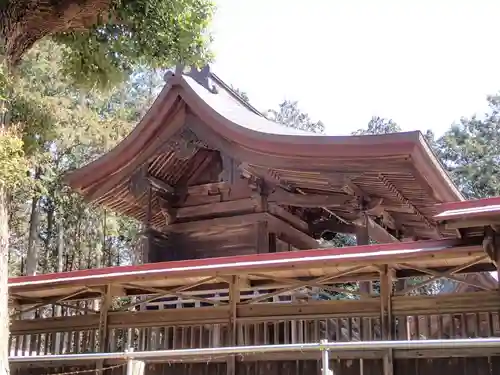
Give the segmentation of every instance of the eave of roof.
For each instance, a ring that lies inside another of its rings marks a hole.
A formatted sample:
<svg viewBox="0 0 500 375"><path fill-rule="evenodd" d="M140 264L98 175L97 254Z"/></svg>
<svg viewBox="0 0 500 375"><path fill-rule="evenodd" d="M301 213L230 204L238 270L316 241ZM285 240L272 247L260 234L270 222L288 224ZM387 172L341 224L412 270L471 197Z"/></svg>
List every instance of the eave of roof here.
<svg viewBox="0 0 500 375"><path fill-rule="evenodd" d="M174 277L191 277L203 275L208 273L212 275L238 273L249 273L253 270L298 269L325 267L329 265L352 264L365 260L375 263L379 262L396 261L398 257L421 256L447 250L455 251L459 247L466 251L470 251L471 247L464 245L459 239L448 239L444 240L436 240L394 243L388 244L319 249L290 252L269 253L237 256L154 263L139 265L89 269L58 273L16 277L9 278L8 284L10 293L40 286L48 287L63 284L74 284L94 280L102 284L110 283L129 276L139 276L144 280L153 277L169 278Z"/></svg>
<svg viewBox="0 0 500 375"><path fill-rule="evenodd" d="M68 174L66 180L70 186L84 194L87 188L101 181L110 181L116 175L132 166L145 162L159 146L158 137L165 141L183 126L186 120L187 111L193 112L200 118L228 145L235 147L250 159L257 160L260 165L271 168L280 168L287 164L300 163L300 168L314 169L319 165L328 166L335 161L397 158L411 162L423 181L427 182L437 202L463 200L461 194L451 181L428 146L422 134L418 131L379 135L361 136L334 136L312 135L303 131L286 127L268 120L263 116L249 109L226 91L222 90L220 94L213 94L188 76L178 75L171 77L150 110L135 129L115 148L92 163Z"/></svg>
<svg viewBox="0 0 500 375"><path fill-rule="evenodd" d="M494 197L490 198L487 198L456 202L446 203L440 204L436 206L439 213L434 217L438 221L447 221L456 219L459 220L465 220L477 217L500 217L500 197Z"/></svg>

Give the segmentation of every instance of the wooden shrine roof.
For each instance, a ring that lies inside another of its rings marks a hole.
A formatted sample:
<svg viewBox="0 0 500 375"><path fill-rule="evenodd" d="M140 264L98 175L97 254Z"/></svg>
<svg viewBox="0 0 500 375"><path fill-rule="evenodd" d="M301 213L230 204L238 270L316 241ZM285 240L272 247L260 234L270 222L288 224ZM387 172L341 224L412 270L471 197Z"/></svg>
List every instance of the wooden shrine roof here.
<svg viewBox="0 0 500 375"><path fill-rule="evenodd" d="M290 278L313 278L329 275L346 276L337 278L335 282L344 282L357 280L378 279L379 265L392 264L398 277L410 277L418 274L417 269L439 270L462 266L462 272L474 272L478 266L490 268L490 259L484 254L481 244L481 238L466 240L454 239L406 242L392 244L360 246L262 254L146 264L142 265L103 268L30 276L14 277L9 279L9 292L11 299L24 303L68 296L76 293L81 298L95 296L98 291L110 284L123 288L125 295L148 294L143 291L149 288L170 288L197 283L212 278L212 290L227 289L227 285L216 286L228 276L238 275L249 281L248 289L271 289L276 280Z"/></svg>
<svg viewBox="0 0 500 375"><path fill-rule="evenodd" d="M207 172L216 165L222 165L227 158L236 161L243 176L261 179L290 192L300 191L306 194L327 195L350 198L360 195L382 198L385 212L402 227L410 229L411 234L421 238L439 238L434 222L435 204L463 199L430 149L420 131L368 136L330 136L313 134L281 125L269 120L241 98L213 73L206 69L201 72L193 71L187 74L175 73L168 75L165 86L149 111L134 130L115 148L95 161L69 174L66 179L70 186L89 200L106 206L112 210L144 221L146 216L146 196L133 196L130 187L132 178L137 171L145 168L148 175L173 188L213 183L219 179ZM328 208L344 220L352 221L358 218L359 208L355 199L350 203ZM166 222L158 206L154 205L151 221L156 229L162 230Z"/></svg>

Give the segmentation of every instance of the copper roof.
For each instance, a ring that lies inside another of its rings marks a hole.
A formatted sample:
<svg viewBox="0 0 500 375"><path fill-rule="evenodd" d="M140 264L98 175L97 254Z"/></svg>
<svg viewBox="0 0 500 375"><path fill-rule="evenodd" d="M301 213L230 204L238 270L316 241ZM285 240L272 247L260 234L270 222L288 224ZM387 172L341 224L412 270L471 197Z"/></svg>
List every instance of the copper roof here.
<svg viewBox="0 0 500 375"><path fill-rule="evenodd" d="M190 186L211 182L201 172L205 166L218 160L219 151L239 161L246 171L261 178L271 179L280 185L294 187L313 194L345 194L346 181L356 186L368 195L383 198L385 210L400 224L422 238L432 237L436 203L458 201L464 199L443 169L419 131L367 136L329 136L313 134L281 125L269 120L236 94L214 74L208 72L204 77L177 73L168 75L166 85L149 111L134 130L114 149L92 163L69 174L66 179L70 186L84 195L87 199L107 206L114 210L141 220L145 220L145 201L132 196L129 191L129 183L132 173L147 162L150 173L174 186L179 185ZM170 149L165 149L165 144L187 127L205 145L191 155L182 158ZM354 220L360 207L347 206L338 210L338 214L348 220ZM153 208L153 225L159 229L165 224L157 206Z"/></svg>

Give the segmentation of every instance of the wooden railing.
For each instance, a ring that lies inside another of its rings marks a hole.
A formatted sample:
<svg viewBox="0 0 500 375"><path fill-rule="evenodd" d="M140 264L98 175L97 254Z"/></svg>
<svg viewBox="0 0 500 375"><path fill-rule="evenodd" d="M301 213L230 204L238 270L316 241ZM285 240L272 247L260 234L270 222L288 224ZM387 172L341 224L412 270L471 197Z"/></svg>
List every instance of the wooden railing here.
<svg viewBox="0 0 500 375"><path fill-rule="evenodd" d="M10 346L12 355L35 355L108 351L112 352L119 351L132 347L138 350L205 348L231 345L230 306L198 307L168 308L151 311L110 311L107 316L106 347L100 349L99 313L87 313L78 315L66 308L68 316L26 320L12 320ZM290 344L319 342L322 338L333 341L382 340L380 297L374 297L369 299L355 300L322 301L240 304L236 310L236 345ZM429 296L392 296L392 338L404 340L491 337L500 336L500 324L499 320L500 302L497 291Z"/></svg>

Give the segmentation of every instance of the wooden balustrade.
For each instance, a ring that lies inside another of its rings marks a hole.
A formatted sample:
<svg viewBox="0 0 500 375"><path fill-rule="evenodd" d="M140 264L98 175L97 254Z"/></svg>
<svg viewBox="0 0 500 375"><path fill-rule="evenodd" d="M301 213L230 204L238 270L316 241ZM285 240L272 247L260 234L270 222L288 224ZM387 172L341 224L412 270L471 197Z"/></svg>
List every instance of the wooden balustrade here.
<svg viewBox="0 0 500 375"><path fill-rule="evenodd" d="M99 314L87 310L78 312L68 307L64 310L68 316L26 320L13 320L11 329L10 346L12 355L36 355L108 351L112 352L123 351L131 347L138 350L179 349L231 346L230 305L203 307L184 307L181 300L177 306L166 304L162 310L158 304L155 310L127 311L109 311L108 319L107 347L99 348ZM337 341L383 340L379 296L368 299L296 302L292 301L271 303L239 304L236 308L236 345L264 345L318 342L322 339ZM500 306L497 291L431 296L392 296L392 326L393 338L402 340L468 338L500 336L500 326L498 313ZM39 316L46 316L50 307L43 313L39 311ZM81 305L90 303L77 302Z"/></svg>

